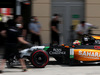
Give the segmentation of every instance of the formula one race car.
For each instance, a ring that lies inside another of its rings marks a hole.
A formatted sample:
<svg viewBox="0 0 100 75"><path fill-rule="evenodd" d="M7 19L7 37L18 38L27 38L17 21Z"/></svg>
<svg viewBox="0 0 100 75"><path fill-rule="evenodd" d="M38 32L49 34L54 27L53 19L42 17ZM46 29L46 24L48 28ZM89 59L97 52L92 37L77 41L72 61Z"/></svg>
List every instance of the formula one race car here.
<svg viewBox="0 0 100 75"><path fill-rule="evenodd" d="M45 67L47 65L49 61L49 57L54 57L57 61L61 63L65 63L67 58L68 58L69 54L69 46L63 46L65 45L61 46L34 46L30 48L25 49L20 51L21 55L21 57L29 60L34 67L41 68ZM12 67L14 62L16 62L16 58L14 58L14 59L10 61L8 59L7 66L11 68Z"/></svg>
<svg viewBox="0 0 100 75"><path fill-rule="evenodd" d="M93 36L88 35L84 35L83 39L82 37L82 41L81 45L77 45L73 48L70 48L70 56L71 56L70 60L70 64L74 64L75 62L78 63L81 61L85 62L83 63L87 62L91 62L100 61L100 35L91 35Z"/></svg>
<svg viewBox="0 0 100 75"><path fill-rule="evenodd" d="M20 50L21 56L22 58L26 58L26 59L30 60L31 64L36 67L40 68L44 67L48 64L49 60L49 57L53 57L58 61L56 62L65 63L71 65L75 64L76 63L80 63L80 61L86 62L89 61L100 61L100 36L84 36L83 40L80 46L78 43L78 45L74 45L69 47L69 46L64 45L60 46L34 46L30 48L22 50L21 52Z"/></svg>

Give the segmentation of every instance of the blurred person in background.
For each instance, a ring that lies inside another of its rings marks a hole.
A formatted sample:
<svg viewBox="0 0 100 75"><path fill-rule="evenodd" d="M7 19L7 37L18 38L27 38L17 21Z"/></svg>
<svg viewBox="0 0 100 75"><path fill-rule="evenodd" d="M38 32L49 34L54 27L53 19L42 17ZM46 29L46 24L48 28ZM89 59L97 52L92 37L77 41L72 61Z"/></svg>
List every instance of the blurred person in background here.
<svg viewBox="0 0 100 75"><path fill-rule="evenodd" d="M29 26L29 30L31 34L31 40L32 44L34 44L38 43L39 47L41 44L41 39L40 34L41 30L41 26L36 16L32 16L30 20Z"/></svg>
<svg viewBox="0 0 100 75"><path fill-rule="evenodd" d="M58 26L60 23L59 18L59 14L54 14L52 18L50 27L51 29L51 42L52 46L54 44L59 44L59 36L60 32L58 28Z"/></svg>
<svg viewBox="0 0 100 75"><path fill-rule="evenodd" d="M75 30L77 34L77 38L79 41L82 37L82 35L87 34L88 34L89 28L90 27L94 27L92 24L88 23L84 22L86 21L81 21L81 23L77 25L76 30Z"/></svg>
<svg viewBox="0 0 100 75"><path fill-rule="evenodd" d="M3 46L4 44L5 39L0 33L0 46ZM1 19L0 21L0 32L5 29L5 25L2 21Z"/></svg>
<svg viewBox="0 0 100 75"><path fill-rule="evenodd" d="M24 38L25 40L25 36L23 36L23 25L22 24L18 24L16 23L16 28L17 26L18 30L20 33ZM25 45L20 42L18 44L18 49L21 50L25 48ZM16 22L16 20L14 21Z"/></svg>
<svg viewBox="0 0 100 75"><path fill-rule="evenodd" d="M8 28L6 30L2 30L1 33L1 35L5 37L6 38L5 49L3 59L1 62L0 71L0 73L2 73L5 66L5 64L6 60L10 60L9 59L14 57L15 55L16 57L20 62L22 66L23 72L27 71L26 64L25 66L24 58L23 60L20 56L20 54L17 47L18 41L19 41L24 44L28 46L32 46L31 45L29 42L25 41L22 35L16 26L16 22L14 20L10 20L6 23L8 24Z"/></svg>
<svg viewBox="0 0 100 75"><path fill-rule="evenodd" d="M24 38L26 38L27 32L26 28L25 27L24 20L23 22L23 17L21 15L17 15L16 17L15 15L15 21L17 25L19 25L24 26L20 28L20 32L21 31Z"/></svg>

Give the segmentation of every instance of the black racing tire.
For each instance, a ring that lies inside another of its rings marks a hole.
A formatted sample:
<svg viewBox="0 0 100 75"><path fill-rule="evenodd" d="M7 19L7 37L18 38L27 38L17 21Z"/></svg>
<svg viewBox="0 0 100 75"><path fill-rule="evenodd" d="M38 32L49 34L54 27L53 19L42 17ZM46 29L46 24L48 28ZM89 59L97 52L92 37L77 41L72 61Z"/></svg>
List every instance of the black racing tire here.
<svg viewBox="0 0 100 75"><path fill-rule="evenodd" d="M48 64L49 60L49 55L47 54L48 53L43 50L36 50L32 52L30 60L33 66L35 66L37 68L43 68Z"/></svg>

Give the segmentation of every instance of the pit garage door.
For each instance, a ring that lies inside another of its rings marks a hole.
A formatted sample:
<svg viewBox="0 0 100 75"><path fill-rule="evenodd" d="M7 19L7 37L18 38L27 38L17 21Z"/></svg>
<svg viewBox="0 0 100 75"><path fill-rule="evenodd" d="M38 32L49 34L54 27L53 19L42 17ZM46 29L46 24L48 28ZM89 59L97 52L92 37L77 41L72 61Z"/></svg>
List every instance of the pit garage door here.
<svg viewBox="0 0 100 75"><path fill-rule="evenodd" d="M59 29L62 33L62 35L60 35L60 43L64 43L69 45L70 43L71 45L72 40L76 39L76 34L72 32L71 27L72 29L71 25L72 27L73 25L75 30L75 26L81 21L84 20L84 2L83 1L85 0L53 0L52 3L52 15L56 13L60 15L60 19L62 22L63 23L59 25Z"/></svg>

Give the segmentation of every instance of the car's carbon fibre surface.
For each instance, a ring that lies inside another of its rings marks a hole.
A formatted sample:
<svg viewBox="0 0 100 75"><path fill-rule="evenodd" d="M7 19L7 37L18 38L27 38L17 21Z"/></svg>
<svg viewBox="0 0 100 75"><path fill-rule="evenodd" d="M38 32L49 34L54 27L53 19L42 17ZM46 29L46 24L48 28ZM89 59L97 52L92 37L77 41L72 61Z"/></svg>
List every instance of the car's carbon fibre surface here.
<svg viewBox="0 0 100 75"><path fill-rule="evenodd" d="M100 45L80 45L78 46L77 46L73 49L96 49L100 50Z"/></svg>

